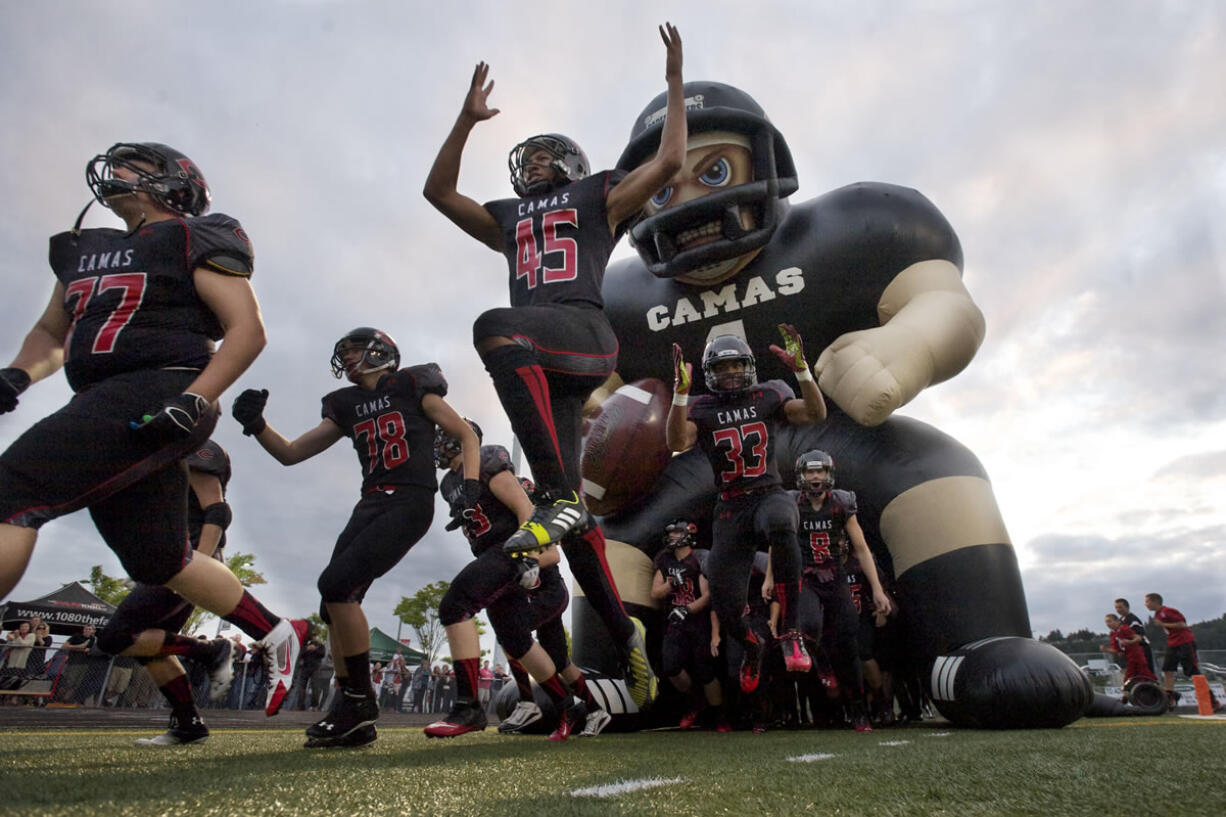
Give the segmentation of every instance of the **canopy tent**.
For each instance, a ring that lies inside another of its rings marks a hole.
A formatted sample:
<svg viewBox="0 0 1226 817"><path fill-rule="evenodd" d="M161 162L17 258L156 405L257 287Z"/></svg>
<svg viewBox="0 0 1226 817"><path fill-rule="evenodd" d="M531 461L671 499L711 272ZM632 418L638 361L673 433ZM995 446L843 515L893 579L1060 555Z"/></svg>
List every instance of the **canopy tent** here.
<svg viewBox="0 0 1226 817"><path fill-rule="evenodd" d="M424 653L399 642L394 638L384 633L376 627L370 630L370 660L388 663L398 648L404 657L407 664L411 666L421 663L425 657Z"/></svg>
<svg viewBox="0 0 1226 817"><path fill-rule="evenodd" d="M90 624L100 628L108 622L116 608L95 595L79 582L71 582L53 592L33 600L24 602L10 601L4 605L2 617L4 630L15 628L21 621L25 621L36 615L49 625L52 634L71 635L78 633L84 625Z"/></svg>

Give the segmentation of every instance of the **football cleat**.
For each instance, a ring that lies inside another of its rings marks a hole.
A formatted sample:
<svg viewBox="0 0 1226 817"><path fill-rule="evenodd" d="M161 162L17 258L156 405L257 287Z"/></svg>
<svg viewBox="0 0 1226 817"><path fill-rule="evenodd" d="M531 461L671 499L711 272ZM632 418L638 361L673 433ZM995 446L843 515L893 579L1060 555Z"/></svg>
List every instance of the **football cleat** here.
<svg viewBox="0 0 1226 817"><path fill-rule="evenodd" d="M375 725L371 724L359 728L340 738L309 738L304 744L304 748L355 748L368 745L377 739L377 731Z"/></svg>
<svg viewBox="0 0 1226 817"><path fill-rule="evenodd" d="M582 700L575 699L564 711L557 727L549 736L547 740L556 742L564 741L581 725L585 725L587 716L586 704Z"/></svg>
<svg viewBox="0 0 1226 817"><path fill-rule="evenodd" d="M717 723L716 728L716 733L731 733L733 730L731 723L725 718L720 718Z"/></svg>
<svg viewBox="0 0 1226 817"><path fill-rule="evenodd" d="M571 490L566 497L554 501L550 504L537 505L529 519L507 539L503 546L504 552L514 558L527 554L561 540L568 534L586 529L590 521L588 513L577 493Z"/></svg>
<svg viewBox="0 0 1226 817"><path fill-rule="evenodd" d="M680 730L689 730L693 728L706 708L699 706L689 711L680 719L679 726Z"/></svg>
<svg viewBox="0 0 1226 817"><path fill-rule="evenodd" d="M539 706L534 702L520 700L510 715L498 724L497 731L502 734L510 734L519 732L542 718L542 712Z"/></svg>
<svg viewBox="0 0 1226 817"><path fill-rule="evenodd" d="M762 656L762 651L756 635L751 630L744 644L744 653L739 673L739 679L741 691L747 694L754 692L759 685Z"/></svg>
<svg viewBox="0 0 1226 817"><path fill-rule="evenodd" d="M854 729L858 733L870 733L873 731L869 719L865 714L862 713L855 716L852 721Z"/></svg>
<svg viewBox="0 0 1226 817"><path fill-rule="evenodd" d="M483 708L475 704L463 703L457 703L446 717L427 726L423 729L425 736L433 738L444 738L455 737L469 732L485 730L487 721Z"/></svg>
<svg viewBox="0 0 1226 817"><path fill-rule="evenodd" d="M261 642L267 649L266 659L269 672L269 683L265 711L267 716L273 716L277 714L292 684L293 673L310 626L306 620L302 619L293 620L282 618L276 626Z"/></svg>
<svg viewBox="0 0 1226 817"><path fill-rule="evenodd" d="M341 690L331 711L322 719L306 729L308 741L324 741L329 745L348 737L362 728L373 725L378 718L379 712L377 702L372 698L354 697Z"/></svg>
<svg viewBox="0 0 1226 817"><path fill-rule="evenodd" d="M798 632L793 631L784 634L779 639L783 654L785 668L787 672L807 673L812 667L812 660L804 644L802 635Z"/></svg>
<svg viewBox="0 0 1226 817"><path fill-rule="evenodd" d="M636 705L641 709L648 705L656 698L658 691L658 681L648 659L645 641L645 627L637 617L629 617L635 629L625 644L626 681L629 694Z"/></svg>
<svg viewBox="0 0 1226 817"><path fill-rule="evenodd" d="M135 745L144 746L165 746L198 744L204 742L209 737L209 730L200 717L193 717L190 722L181 724L176 715L171 713L168 730L164 733L152 738L141 738L134 741Z"/></svg>
<svg viewBox="0 0 1226 817"><path fill-rule="evenodd" d="M232 661L233 643L226 639L220 639L219 651L213 662L208 668L209 688L209 700L218 701L224 697L231 687L234 675Z"/></svg>
<svg viewBox="0 0 1226 817"><path fill-rule="evenodd" d="M580 737L591 737L598 736L611 721L611 716L607 711L602 708L597 708L587 713L584 729L579 734Z"/></svg>

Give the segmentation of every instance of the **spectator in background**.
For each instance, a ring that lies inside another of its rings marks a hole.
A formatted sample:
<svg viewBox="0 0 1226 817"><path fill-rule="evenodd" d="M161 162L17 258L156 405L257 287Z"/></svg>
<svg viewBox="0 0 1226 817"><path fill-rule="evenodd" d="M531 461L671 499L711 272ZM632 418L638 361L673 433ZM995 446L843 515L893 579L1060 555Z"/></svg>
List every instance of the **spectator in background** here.
<svg viewBox="0 0 1226 817"><path fill-rule="evenodd" d="M99 674L89 672L92 666L89 656L95 645L96 639L96 630L93 625L85 624L80 632L69 637L61 649L69 655L63 674L57 688L57 699L68 703L85 703L88 698L96 692L101 683L102 678Z"/></svg>
<svg viewBox="0 0 1226 817"><path fill-rule="evenodd" d="M482 709L487 709L491 695L491 689L493 678L493 671L490 666L490 662L486 659L483 663L478 673L478 703Z"/></svg>
<svg viewBox="0 0 1226 817"><path fill-rule="evenodd" d="M1151 643L1146 633L1144 622L1135 614L1131 612L1129 602L1123 598L1117 598L1114 602L1115 610L1122 623L1126 625L1136 634L1140 636L1141 640L1140 644L1145 656L1150 675L1157 678L1157 669L1152 652Z"/></svg>
<svg viewBox="0 0 1226 817"><path fill-rule="evenodd" d="M406 662L401 649L397 648L389 664L389 670L393 684L393 693L388 702L388 707L398 712L402 710L402 704L405 693L409 685L409 675Z"/></svg>
<svg viewBox="0 0 1226 817"><path fill-rule="evenodd" d="M46 670L46 650L52 646L53 640L50 634L49 627L39 616L33 616L31 620L31 628L35 636L35 642L29 659L27 663L27 672L28 676L42 675Z"/></svg>
<svg viewBox="0 0 1226 817"><path fill-rule="evenodd" d="M411 690L412 694L410 711L417 713L425 712L426 695L430 681L430 672L423 660L414 670L411 679Z"/></svg>
<svg viewBox="0 0 1226 817"><path fill-rule="evenodd" d="M318 664L311 678L310 691L310 706L313 711L323 711L329 703L329 694L332 688L334 673L334 664L330 645L327 639L323 639L324 648Z"/></svg>
<svg viewBox="0 0 1226 817"><path fill-rule="evenodd" d="M27 666L36 638L29 621L23 621L6 636L6 647L2 664L3 672L2 689L17 689L23 684L27 674ZM18 703L15 696L11 703Z"/></svg>
<svg viewBox="0 0 1226 817"><path fill-rule="evenodd" d="M291 699L288 705L290 709L305 710L310 707L310 693L308 688L316 671L323 659L325 651L323 643L317 638L311 638L304 646L294 678L291 690Z"/></svg>
<svg viewBox="0 0 1226 817"><path fill-rule="evenodd" d="M1181 667L1188 678L1200 674L1195 637L1182 613L1174 608L1165 606L1161 595L1157 593L1150 593L1145 596L1145 607L1154 613L1153 620L1166 631L1167 649L1162 667L1163 673L1163 686L1171 709L1177 704L1179 696L1174 690L1175 670ZM1210 691L1210 697L1214 712L1221 711L1222 705Z"/></svg>

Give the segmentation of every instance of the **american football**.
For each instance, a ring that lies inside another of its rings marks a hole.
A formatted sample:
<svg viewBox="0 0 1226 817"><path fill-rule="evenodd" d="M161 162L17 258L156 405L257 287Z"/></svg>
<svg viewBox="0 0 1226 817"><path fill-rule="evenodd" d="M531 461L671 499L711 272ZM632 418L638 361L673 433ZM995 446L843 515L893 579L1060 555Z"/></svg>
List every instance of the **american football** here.
<svg viewBox="0 0 1226 817"><path fill-rule="evenodd" d="M590 510L599 515L610 515L650 490L670 458L665 438L665 425L671 400L671 389L658 379L647 378L622 386L602 405L600 414L593 420L584 439L582 465L584 499Z"/></svg>

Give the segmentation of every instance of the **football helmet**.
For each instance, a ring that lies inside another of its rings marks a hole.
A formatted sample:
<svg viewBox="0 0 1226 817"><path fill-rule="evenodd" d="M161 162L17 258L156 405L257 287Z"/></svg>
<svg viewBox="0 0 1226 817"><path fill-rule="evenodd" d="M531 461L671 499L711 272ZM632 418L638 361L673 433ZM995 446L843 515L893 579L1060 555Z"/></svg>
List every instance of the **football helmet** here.
<svg viewBox="0 0 1226 817"><path fill-rule="evenodd" d="M699 81L684 83L684 94L689 135L710 131L727 131L743 135L749 140L753 166L753 180L746 184L729 187L640 219L630 230L631 239L650 272L659 277L672 277L738 257L765 245L770 240L786 207L785 198L798 189L794 162L785 140L767 118L761 106L744 91L722 83ZM628 144L617 163L617 169L629 171L638 166L658 149L665 117L667 94L663 92L651 101L635 121ZM676 238L680 233L711 223L720 224L720 239L694 248L678 251ZM752 227L746 230L739 215L743 207L752 215Z"/></svg>
<svg viewBox="0 0 1226 817"><path fill-rule="evenodd" d="M711 340L706 346L703 353L702 366L708 390L714 393L722 393L740 391L757 384L755 356L746 341L734 335L719 335ZM716 363L737 360L744 362L744 371L736 376L740 381L732 381L727 385L721 384L721 379L731 380L728 375L718 376L715 370Z"/></svg>
<svg viewBox="0 0 1226 817"><path fill-rule="evenodd" d="M678 518L671 521L665 526L662 542L667 549L674 549L687 546L694 547L697 530L696 524L683 518ZM674 538L673 533L681 533L681 536Z"/></svg>
<svg viewBox="0 0 1226 817"><path fill-rule="evenodd" d="M551 133L533 136L516 145L509 154L508 161L512 186L518 196L537 195L548 192L554 188L586 177L590 171L590 164L583 150L571 139L563 135ZM557 181L541 180L528 183L525 178L525 167L529 164L528 159L538 150L544 150L553 157L549 165L557 175Z"/></svg>
<svg viewBox="0 0 1226 817"><path fill-rule="evenodd" d="M108 207L105 197L145 191L162 205L180 215L199 216L208 211L211 197L208 185L201 171L187 156L168 146L158 143L130 143L120 142L110 147L105 153L97 155L87 164L86 173L87 183L96 200ZM116 167L122 167L137 175L134 181L117 178L113 173Z"/></svg>
<svg viewBox="0 0 1226 817"><path fill-rule="evenodd" d="M461 453L462 447L460 440L450 435L443 428L437 427L435 433L433 450L435 466L439 469L448 469L453 458ZM479 425L474 421L468 418L464 418L479 440L483 439L483 432Z"/></svg>
<svg viewBox="0 0 1226 817"><path fill-rule="evenodd" d="M352 330L336 342L331 360L331 366L334 377L339 378L346 374L359 375L383 371L394 371L399 367L400 356L398 348L390 335L371 327L359 327ZM352 371L348 371L344 358L346 352L354 349L361 349L364 353L359 363Z"/></svg>
<svg viewBox="0 0 1226 817"><path fill-rule="evenodd" d="M832 457L825 451L814 449L801 454L795 459L794 470L797 488L806 495L831 491L834 487L835 481L834 473L835 469ZM808 480L805 475L806 471L825 469L825 474L815 480Z"/></svg>

